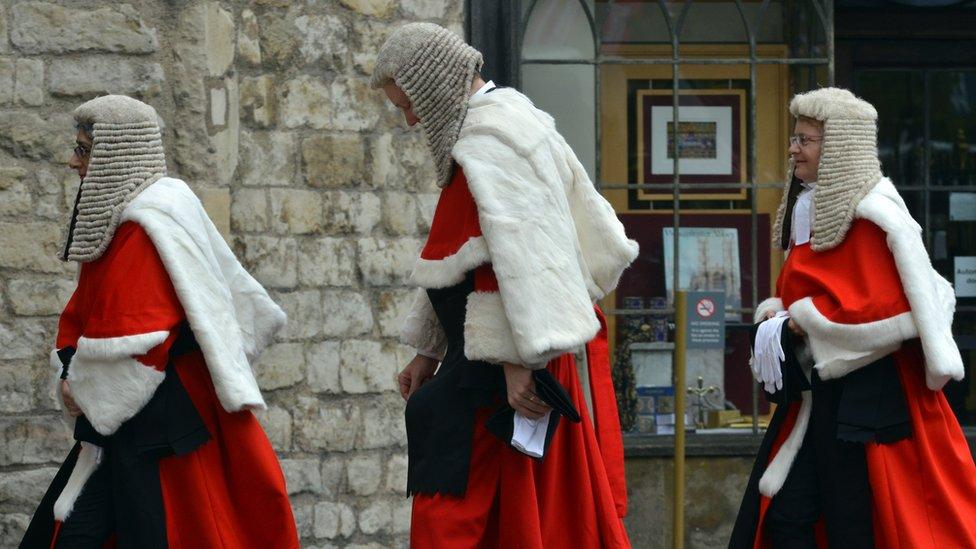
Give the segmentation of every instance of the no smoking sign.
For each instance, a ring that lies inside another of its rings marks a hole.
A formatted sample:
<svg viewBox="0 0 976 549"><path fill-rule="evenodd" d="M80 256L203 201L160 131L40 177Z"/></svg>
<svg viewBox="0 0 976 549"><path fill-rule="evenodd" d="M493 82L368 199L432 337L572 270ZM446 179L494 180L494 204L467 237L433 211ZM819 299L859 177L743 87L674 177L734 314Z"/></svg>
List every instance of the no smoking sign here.
<svg viewBox="0 0 976 549"><path fill-rule="evenodd" d="M710 298L701 298L696 305L696 312L700 317L708 319L714 315L716 310L715 302Z"/></svg>
<svg viewBox="0 0 976 549"><path fill-rule="evenodd" d="M688 291L686 299L687 338L686 343L688 349L723 349L725 345L725 292L703 291Z"/></svg>

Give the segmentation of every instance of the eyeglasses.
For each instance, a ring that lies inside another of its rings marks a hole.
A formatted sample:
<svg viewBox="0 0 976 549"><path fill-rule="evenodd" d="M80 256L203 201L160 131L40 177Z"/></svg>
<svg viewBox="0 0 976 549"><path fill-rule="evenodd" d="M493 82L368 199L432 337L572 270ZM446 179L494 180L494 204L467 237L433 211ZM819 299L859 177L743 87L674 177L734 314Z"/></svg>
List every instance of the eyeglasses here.
<svg viewBox="0 0 976 549"><path fill-rule="evenodd" d="M91 150L81 145L77 145L73 150L74 154L80 158L86 158L91 154Z"/></svg>
<svg viewBox="0 0 976 549"><path fill-rule="evenodd" d="M819 142L823 140L822 136L809 136L802 134L794 134L789 137L789 142L791 145L795 144L802 148L806 147L810 142Z"/></svg>

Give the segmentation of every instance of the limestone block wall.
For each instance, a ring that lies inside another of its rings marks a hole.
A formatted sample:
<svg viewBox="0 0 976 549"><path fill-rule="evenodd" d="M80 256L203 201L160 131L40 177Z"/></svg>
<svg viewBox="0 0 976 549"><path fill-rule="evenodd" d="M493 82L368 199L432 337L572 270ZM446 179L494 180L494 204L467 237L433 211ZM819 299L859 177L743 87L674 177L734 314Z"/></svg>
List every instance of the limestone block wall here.
<svg viewBox="0 0 976 549"><path fill-rule="evenodd" d="M76 267L54 258L78 181L66 165L75 137L70 112L80 102L103 93L128 93L154 105L165 120L164 138L170 172L190 183L244 263L287 310L291 322L255 368L270 407L260 417L281 459L304 547L405 547L410 503L403 495L406 464L401 398L394 392L394 374L412 353L395 342L396 328L408 302L405 278L424 236L437 197L433 172L420 131L407 131L399 114L367 86L377 49L393 27L408 21L428 19L461 31L462 0L189 0L108 2L0 0L0 547L14 546L72 441L56 410L53 369L47 364L59 313L72 290Z"/></svg>

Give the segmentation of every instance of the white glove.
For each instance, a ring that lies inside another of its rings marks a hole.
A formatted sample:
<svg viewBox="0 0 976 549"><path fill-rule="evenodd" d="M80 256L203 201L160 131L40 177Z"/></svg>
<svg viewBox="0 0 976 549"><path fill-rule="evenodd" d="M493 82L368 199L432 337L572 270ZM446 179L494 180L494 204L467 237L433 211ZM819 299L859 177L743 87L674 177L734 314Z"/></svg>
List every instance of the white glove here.
<svg viewBox="0 0 976 549"><path fill-rule="evenodd" d="M752 370L757 381L763 384L765 390L771 394L783 388L783 380L781 363L785 358L785 353L781 344L781 333L783 326L790 317L788 311L780 311L773 317L762 322L757 330L751 363Z"/></svg>

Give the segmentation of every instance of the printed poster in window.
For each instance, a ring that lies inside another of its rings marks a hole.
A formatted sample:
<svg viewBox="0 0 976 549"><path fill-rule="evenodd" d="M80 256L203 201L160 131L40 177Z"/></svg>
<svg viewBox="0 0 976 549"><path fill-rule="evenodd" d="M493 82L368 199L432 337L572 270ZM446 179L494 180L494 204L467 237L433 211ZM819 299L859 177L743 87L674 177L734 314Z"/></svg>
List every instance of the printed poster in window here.
<svg viewBox="0 0 976 549"><path fill-rule="evenodd" d="M734 228L712 228L682 227L679 231L679 275L678 288L693 291L724 291L726 298L726 308L735 310L742 307L741 284L741 273L739 255L738 231ZM674 304L674 227L663 227L663 238L665 281L666 290L669 306ZM738 313L726 312L726 319L735 321L739 317Z"/></svg>

